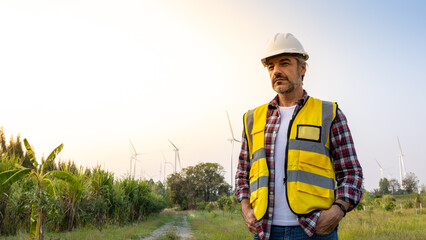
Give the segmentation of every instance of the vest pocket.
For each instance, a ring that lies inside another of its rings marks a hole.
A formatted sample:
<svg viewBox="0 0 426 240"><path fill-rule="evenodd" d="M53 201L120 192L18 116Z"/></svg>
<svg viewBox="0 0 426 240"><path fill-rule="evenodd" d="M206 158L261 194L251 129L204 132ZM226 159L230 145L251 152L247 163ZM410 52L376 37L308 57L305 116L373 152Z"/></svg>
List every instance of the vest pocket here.
<svg viewBox="0 0 426 240"><path fill-rule="evenodd" d="M255 191L259 188L258 183L260 182L256 181L259 177L259 161L254 161L256 162L253 162L251 167L250 170L249 176L250 188L250 203L252 203L257 199L258 191Z"/></svg>
<svg viewBox="0 0 426 240"><path fill-rule="evenodd" d="M299 164L299 169L303 171L309 172L321 175L327 177L331 177L331 173L332 165L330 159L324 155L320 154L314 152L300 151Z"/></svg>
<svg viewBox="0 0 426 240"><path fill-rule="evenodd" d="M249 176L250 186L250 203L253 203L258 197L259 193L258 189L260 188L259 183L259 178L265 174L263 168L266 167L266 171L268 166L263 166L265 161L266 163L266 159L264 159L264 148L263 150L264 129L255 125L251 133L252 135L253 143L251 157L252 158L250 163L251 165ZM259 154L261 151L263 154Z"/></svg>
<svg viewBox="0 0 426 240"><path fill-rule="evenodd" d="M331 175L332 171L331 172L332 166L330 160L326 156L319 154L311 152L300 151L300 155L298 168L299 170L297 174L297 182L296 186L297 190L303 192L317 196L325 198L329 198L332 191L334 191L334 181Z"/></svg>

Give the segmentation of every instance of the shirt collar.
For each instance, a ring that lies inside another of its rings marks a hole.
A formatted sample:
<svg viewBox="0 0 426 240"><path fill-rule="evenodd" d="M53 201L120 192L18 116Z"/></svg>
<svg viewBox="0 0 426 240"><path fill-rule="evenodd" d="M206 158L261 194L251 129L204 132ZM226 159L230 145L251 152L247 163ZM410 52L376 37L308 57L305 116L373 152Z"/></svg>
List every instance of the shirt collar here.
<svg viewBox="0 0 426 240"><path fill-rule="evenodd" d="M303 89L303 94L302 98L301 98L295 102L298 107L303 106L307 100L308 99L308 95L306 91L304 90ZM279 107L279 99L278 94L277 94L272 101L269 102L269 107L273 107L278 109Z"/></svg>

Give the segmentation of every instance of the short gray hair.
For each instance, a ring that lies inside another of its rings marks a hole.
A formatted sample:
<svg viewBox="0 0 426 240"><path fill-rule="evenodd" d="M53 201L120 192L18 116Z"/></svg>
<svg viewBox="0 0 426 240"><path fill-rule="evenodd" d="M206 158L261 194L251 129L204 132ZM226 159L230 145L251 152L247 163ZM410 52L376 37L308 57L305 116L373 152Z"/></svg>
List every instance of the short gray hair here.
<svg viewBox="0 0 426 240"><path fill-rule="evenodd" d="M296 58L298 66L298 70L299 69L304 65L307 66L306 59L303 55L298 54L294 56ZM302 82L304 78L304 75L302 75Z"/></svg>

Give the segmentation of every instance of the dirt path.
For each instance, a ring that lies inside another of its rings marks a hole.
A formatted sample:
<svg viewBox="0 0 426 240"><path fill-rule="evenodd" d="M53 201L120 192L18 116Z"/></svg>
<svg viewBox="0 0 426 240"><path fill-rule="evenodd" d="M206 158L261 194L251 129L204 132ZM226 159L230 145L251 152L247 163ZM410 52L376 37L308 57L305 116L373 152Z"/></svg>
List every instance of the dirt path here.
<svg viewBox="0 0 426 240"><path fill-rule="evenodd" d="M167 223L154 231L151 236L140 239L143 240L154 240L161 236L166 234L171 231L175 233L179 238L180 239L190 239L192 236L192 232L188 223L186 215L180 215L176 213L173 221Z"/></svg>

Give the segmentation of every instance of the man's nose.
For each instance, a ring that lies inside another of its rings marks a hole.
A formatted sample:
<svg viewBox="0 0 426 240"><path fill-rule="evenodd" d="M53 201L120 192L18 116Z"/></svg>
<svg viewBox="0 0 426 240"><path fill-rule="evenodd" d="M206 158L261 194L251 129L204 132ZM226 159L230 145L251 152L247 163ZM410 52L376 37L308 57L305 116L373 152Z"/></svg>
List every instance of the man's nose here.
<svg viewBox="0 0 426 240"><path fill-rule="evenodd" d="M277 77L282 75L282 72L280 68L276 67L274 68L272 74L273 72L273 76Z"/></svg>

